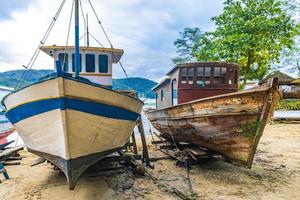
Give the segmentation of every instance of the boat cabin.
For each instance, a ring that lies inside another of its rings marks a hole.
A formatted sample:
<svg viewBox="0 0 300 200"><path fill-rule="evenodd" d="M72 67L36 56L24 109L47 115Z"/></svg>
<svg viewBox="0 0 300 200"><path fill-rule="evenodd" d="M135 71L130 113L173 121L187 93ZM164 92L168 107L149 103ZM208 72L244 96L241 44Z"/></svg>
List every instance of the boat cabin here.
<svg viewBox="0 0 300 200"><path fill-rule="evenodd" d="M112 87L112 66L114 63L118 63L122 56L124 52L122 49L105 48L95 47L80 47L80 76L85 78L95 83L108 87ZM72 74L75 74L75 61L74 46L45 46L40 49L46 53L53 58L55 62L60 61L64 72Z"/></svg>
<svg viewBox="0 0 300 200"><path fill-rule="evenodd" d="M219 62L197 62L193 63L185 63L176 65L168 74L167 72L167 77L160 83L153 88L153 90L156 94L156 101L157 109L161 109L173 106L179 104L199 99L238 91L238 84L239 70L238 65L233 63Z"/></svg>

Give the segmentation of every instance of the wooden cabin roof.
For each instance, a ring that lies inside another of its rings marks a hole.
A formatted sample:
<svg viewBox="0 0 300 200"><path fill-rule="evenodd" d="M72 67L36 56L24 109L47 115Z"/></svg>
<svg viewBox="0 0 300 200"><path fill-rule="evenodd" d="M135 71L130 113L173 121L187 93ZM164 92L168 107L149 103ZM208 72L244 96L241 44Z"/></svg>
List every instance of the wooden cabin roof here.
<svg viewBox="0 0 300 200"><path fill-rule="evenodd" d="M97 47L80 47L80 51L91 51L97 53L102 52L107 53L112 53L113 63L118 63L123 55L124 54L124 50L122 49L109 48ZM44 46L40 48L41 50L50 56L53 57L53 51L74 51L74 46Z"/></svg>
<svg viewBox="0 0 300 200"><path fill-rule="evenodd" d="M170 75L174 73L178 68L185 67L216 67L220 66L221 67L228 67L233 66L237 68L240 67L237 64L228 62L221 62L215 61L213 62L196 62L182 63L178 64L171 69L167 74L168 75Z"/></svg>
<svg viewBox="0 0 300 200"><path fill-rule="evenodd" d="M277 84L282 85L293 85L292 83L295 79L288 75L282 72L277 70L272 72L268 75L262 80L258 83L261 85L265 83L270 79L274 77L278 77L279 79L279 83Z"/></svg>

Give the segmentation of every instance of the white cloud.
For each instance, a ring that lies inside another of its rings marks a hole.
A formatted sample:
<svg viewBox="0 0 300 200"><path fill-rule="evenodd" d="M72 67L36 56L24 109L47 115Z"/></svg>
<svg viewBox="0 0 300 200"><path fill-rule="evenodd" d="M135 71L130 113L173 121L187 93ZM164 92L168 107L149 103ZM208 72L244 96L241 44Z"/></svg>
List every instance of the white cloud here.
<svg viewBox="0 0 300 200"><path fill-rule="evenodd" d="M208 31L214 28L210 18L219 14L222 9L222 0L212 0L208 1L200 0L189 0L185 1L171 0L128 0L124 1L120 0L91 0L95 3L95 8L113 43L116 48L122 48L126 51L122 60L130 76L141 76L158 80L172 67L171 58L176 55L176 50L173 45L174 40L178 37L178 33L184 29L182 28L196 26ZM26 10L16 10L11 13L12 18L4 21L0 22L0 71L16 69L20 69L23 64L27 64L36 47L41 39L61 1L59 0L51 1L34 1L28 6ZM61 45L65 44L68 23L71 5L71 1L67 0L65 7L47 43L50 45L54 44ZM89 12L90 24L91 33L95 36L102 42L106 44L105 38L98 25L95 18L90 10L86 0L82 0L85 12ZM34 67L35 69L48 68L52 68L52 60L42 53ZM121 70L116 64L115 69L115 77L124 77ZM71 42L73 43L73 37L70 38ZM73 35L73 27L70 32Z"/></svg>

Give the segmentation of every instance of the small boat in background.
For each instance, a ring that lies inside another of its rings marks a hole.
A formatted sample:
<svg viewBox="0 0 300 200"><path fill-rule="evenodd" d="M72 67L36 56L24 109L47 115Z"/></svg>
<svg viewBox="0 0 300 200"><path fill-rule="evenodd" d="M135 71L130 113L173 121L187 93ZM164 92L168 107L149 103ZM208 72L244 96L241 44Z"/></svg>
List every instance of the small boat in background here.
<svg viewBox="0 0 300 200"><path fill-rule="evenodd" d="M6 96L2 102L6 109L6 116L16 128L29 151L51 162L63 171L68 181L70 189L74 189L78 178L87 168L106 156L123 148L129 141L130 137L142 110L143 102L127 92L116 91L112 89L112 65L119 62L124 52L122 49L100 47L90 47L88 42L86 46L79 46L79 5L79 0L74 0L75 22L75 46L44 46L42 41L39 49L54 59L56 73L50 75L35 83L19 89ZM60 12L65 0L58 11Z"/></svg>
<svg viewBox="0 0 300 200"><path fill-rule="evenodd" d="M11 129L4 131L0 133L0 140L4 139L10 135L14 132L15 132L15 128L11 128Z"/></svg>
<svg viewBox="0 0 300 200"><path fill-rule="evenodd" d="M10 145L15 142L14 140L10 141L7 140L7 139L4 139L0 140L0 150L4 150Z"/></svg>
<svg viewBox="0 0 300 200"><path fill-rule="evenodd" d="M197 63L188 63L178 65L168 73L168 78L163 81L154 88L157 98L157 109L147 111L146 114L153 126L161 133L163 137L171 142L182 142L200 146L218 153L222 155L231 161L250 168L252 165L257 146L262 135L266 124L269 118L272 114L275 106L280 97L280 95L277 89L278 79L274 78L264 85L249 90L238 92L238 66L232 63L216 62L199 62Z"/></svg>

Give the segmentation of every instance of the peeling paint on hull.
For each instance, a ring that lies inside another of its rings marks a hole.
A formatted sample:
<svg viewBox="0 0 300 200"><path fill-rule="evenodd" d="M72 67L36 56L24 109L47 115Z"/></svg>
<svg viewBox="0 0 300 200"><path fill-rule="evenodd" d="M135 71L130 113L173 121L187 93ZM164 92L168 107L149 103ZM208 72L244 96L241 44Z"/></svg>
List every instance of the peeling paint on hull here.
<svg viewBox="0 0 300 200"><path fill-rule="evenodd" d="M153 126L166 138L173 138L178 142L185 142L197 145L218 152L228 159L232 161L248 167L252 166L254 156L258 143L268 119L273 112L274 106L279 98L276 85L276 80L271 80L268 86L262 86L256 89L207 98L175 106L165 109L148 112L147 115Z"/></svg>

